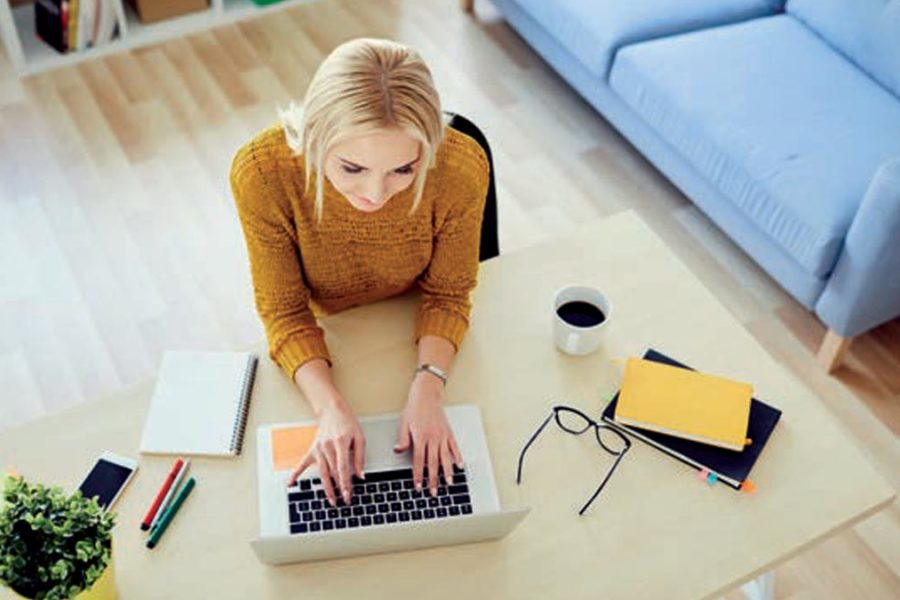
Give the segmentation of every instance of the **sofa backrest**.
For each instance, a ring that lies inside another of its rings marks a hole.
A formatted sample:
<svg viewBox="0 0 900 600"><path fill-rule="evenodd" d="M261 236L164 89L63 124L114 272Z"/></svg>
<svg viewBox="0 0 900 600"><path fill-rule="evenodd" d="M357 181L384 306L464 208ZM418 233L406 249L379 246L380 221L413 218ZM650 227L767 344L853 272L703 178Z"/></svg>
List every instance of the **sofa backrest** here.
<svg viewBox="0 0 900 600"><path fill-rule="evenodd" d="M854 63L900 98L900 0L788 0L786 8L787 12L801 21Z"/></svg>

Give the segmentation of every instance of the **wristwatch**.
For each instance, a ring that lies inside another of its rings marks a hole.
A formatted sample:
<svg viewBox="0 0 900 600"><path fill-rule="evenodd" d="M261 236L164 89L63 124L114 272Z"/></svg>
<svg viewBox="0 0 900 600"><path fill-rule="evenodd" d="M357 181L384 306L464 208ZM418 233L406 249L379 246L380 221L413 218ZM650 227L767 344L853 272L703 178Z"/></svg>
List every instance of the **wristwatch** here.
<svg viewBox="0 0 900 600"><path fill-rule="evenodd" d="M447 382L447 374L440 368L434 365L425 363L420 365L415 369L414 376L421 372L427 372L431 374L440 379L445 386Z"/></svg>

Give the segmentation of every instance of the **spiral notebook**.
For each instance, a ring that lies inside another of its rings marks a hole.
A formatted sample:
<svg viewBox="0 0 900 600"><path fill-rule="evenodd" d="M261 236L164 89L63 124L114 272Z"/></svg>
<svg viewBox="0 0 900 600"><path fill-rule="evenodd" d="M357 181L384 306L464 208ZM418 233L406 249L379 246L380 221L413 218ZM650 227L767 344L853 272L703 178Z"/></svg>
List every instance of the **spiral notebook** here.
<svg viewBox="0 0 900 600"><path fill-rule="evenodd" d="M226 352L169 351L164 354L145 425L140 449L141 453L220 456L238 456L241 451L258 359L252 353Z"/></svg>

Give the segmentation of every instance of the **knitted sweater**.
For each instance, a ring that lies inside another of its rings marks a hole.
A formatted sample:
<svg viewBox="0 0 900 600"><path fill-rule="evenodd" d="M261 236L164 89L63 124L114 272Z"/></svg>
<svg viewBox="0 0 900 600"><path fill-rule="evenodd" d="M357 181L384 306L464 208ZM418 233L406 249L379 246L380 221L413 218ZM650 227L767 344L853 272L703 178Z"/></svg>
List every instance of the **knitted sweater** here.
<svg viewBox="0 0 900 600"><path fill-rule="evenodd" d="M356 209L324 178L323 220L315 221L314 190L305 191L304 158L293 154L279 126L270 126L238 150L232 164L230 180L249 255L256 307L265 328L271 356L291 378L298 367L315 357L331 361L317 317L400 294L418 285L422 293L416 328L416 342L423 335L443 336L458 349L467 329L471 305L470 294L477 282L481 222L490 169L484 152L474 140L448 127L437 154L435 167L429 171L421 202L414 214L409 214L414 194L414 184L391 198L383 208L370 214Z"/></svg>

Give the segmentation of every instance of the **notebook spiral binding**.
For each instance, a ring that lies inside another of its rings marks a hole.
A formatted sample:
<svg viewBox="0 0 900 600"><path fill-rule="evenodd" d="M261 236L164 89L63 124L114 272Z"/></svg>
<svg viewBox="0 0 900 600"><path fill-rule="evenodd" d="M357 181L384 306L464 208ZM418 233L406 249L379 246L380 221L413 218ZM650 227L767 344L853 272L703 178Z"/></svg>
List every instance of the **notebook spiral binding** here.
<svg viewBox="0 0 900 600"><path fill-rule="evenodd" d="M246 370L242 384L239 402L238 416L234 424L230 446L231 451L236 455L240 455L242 448L245 431L249 412L249 408L252 389L255 378L258 360L257 356L251 355L248 360L247 370Z"/></svg>

